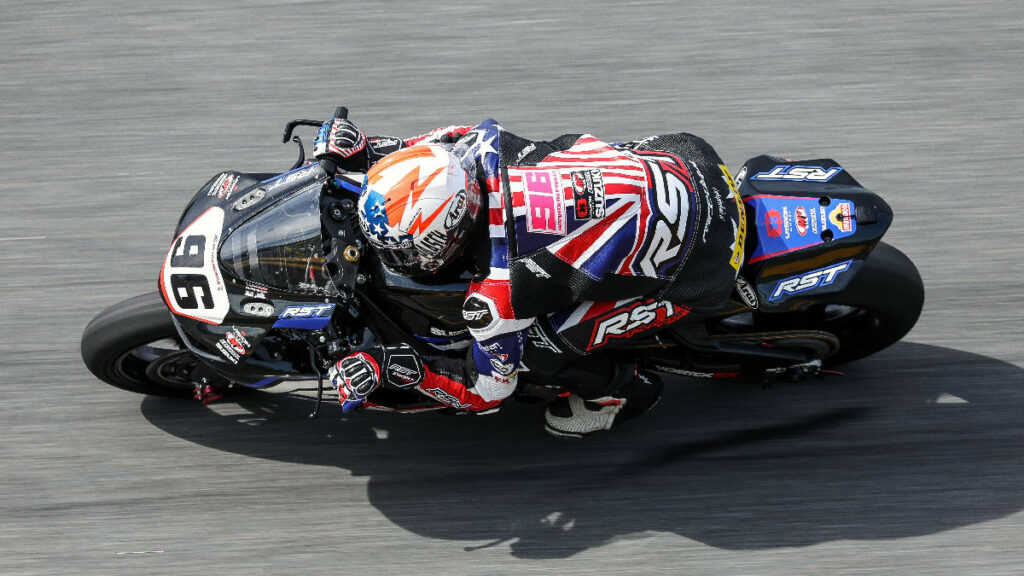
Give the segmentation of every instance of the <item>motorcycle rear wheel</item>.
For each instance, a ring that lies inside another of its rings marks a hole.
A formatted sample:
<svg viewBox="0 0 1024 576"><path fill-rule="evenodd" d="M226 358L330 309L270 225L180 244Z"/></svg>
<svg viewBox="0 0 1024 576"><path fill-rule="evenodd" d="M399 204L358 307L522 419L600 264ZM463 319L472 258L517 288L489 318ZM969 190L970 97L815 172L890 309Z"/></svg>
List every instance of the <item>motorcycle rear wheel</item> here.
<svg viewBox="0 0 1024 576"><path fill-rule="evenodd" d="M829 302L814 304L804 310L779 314L745 313L721 320L713 331L722 334L741 335L745 332L781 330L812 330L832 334L839 340L838 351L824 359L827 365L838 365L865 357L888 347L900 340L912 329L920 315L924 302L924 286L917 268L909 258L893 246L880 242L874 249L848 287Z"/></svg>
<svg viewBox="0 0 1024 576"><path fill-rule="evenodd" d="M121 389L149 395L179 397L192 396L194 388L190 375L199 360L184 347L178 336L169 311L158 292L154 292L126 300L108 308L96 316L85 328L81 342L81 355L88 369L99 379Z"/></svg>

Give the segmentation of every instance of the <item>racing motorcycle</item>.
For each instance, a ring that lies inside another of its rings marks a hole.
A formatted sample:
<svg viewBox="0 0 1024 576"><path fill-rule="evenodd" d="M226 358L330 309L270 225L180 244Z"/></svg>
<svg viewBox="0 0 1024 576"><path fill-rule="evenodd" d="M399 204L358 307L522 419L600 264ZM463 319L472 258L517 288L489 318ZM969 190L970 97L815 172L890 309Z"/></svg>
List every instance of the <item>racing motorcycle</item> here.
<svg viewBox="0 0 1024 576"><path fill-rule="evenodd" d="M98 379L125 390L160 396L192 395L197 388L213 384L224 391L269 390L322 401L324 396L323 375L338 358L377 344L409 343L423 355L464 356L471 341L461 311L470 273L456 270L428 280L414 280L393 273L376 258L361 233L355 212L363 175L336 172L331 165L306 160L302 139L292 134L297 126L321 126L321 120L294 120L286 124L283 140L298 144L298 161L285 173L222 172L206 183L185 208L160 274L159 291L128 299L101 312L86 326L80 347L85 364ZM922 280L914 264L899 250L880 241L893 219L892 209L877 195L861 186L841 165L830 159L793 161L764 155L748 159L733 179L745 213L739 227L745 254L731 299L717 312L676 319L669 304L643 300L614 311L600 327L606 334L625 333L656 323L672 325L631 340L617 353L629 354L645 369L698 378L750 377L799 379L872 354L900 340L914 325L925 301ZM440 410L446 407L416 392L381 387L366 407L402 411ZM527 356L515 398L529 400L552 398L562 391L556 382L531 381ZM528 338L545 338L538 330ZM334 115L347 117L343 106Z"/></svg>

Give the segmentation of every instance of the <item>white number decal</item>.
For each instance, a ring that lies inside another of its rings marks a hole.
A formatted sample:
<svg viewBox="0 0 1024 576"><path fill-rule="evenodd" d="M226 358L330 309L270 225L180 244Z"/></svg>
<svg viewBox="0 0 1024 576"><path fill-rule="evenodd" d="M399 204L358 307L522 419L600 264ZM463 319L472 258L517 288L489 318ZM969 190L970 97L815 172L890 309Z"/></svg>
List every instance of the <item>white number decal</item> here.
<svg viewBox="0 0 1024 576"><path fill-rule="evenodd" d="M160 285L166 301L175 314L214 324L221 324L229 309L229 300L216 260L216 253L222 231L224 213L221 208L214 207L205 212L191 224L176 238L167 254L162 272Z"/></svg>

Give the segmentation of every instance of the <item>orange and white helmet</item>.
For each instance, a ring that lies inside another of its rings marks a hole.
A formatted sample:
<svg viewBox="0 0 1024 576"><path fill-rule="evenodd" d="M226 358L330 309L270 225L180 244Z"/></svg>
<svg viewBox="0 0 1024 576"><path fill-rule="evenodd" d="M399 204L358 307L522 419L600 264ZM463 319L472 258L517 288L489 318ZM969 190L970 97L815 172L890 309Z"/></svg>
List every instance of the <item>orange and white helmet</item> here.
<svg viewBox="0 0 1024 576"><path fill-rule="evenodd" d="M401 273L413 276L431 274L456 258L468 240L480 203L480 190L475 175L475 166L461 161L441 144L424 144L396 151L377 162L366 174L358 206L360 225L366 237L386 265Z"/></svg>

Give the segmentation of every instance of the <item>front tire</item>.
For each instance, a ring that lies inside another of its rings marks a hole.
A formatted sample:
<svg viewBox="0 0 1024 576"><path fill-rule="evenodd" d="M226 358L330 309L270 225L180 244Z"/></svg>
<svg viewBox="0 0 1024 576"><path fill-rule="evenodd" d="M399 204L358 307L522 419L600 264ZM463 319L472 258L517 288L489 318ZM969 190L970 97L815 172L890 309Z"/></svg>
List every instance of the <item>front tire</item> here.
<svg viewBox="0 0 1024 576"><path fill-rule="evenodd" d="M132 298L112 306L97 315L86 327L82 335L81 354L88 369L99 379L118 388L148 395L185 397L192 395L194 388L190 376L197 363L197 358L183 346L172 321L171 314L159 293L154 292Z"/></svg>

